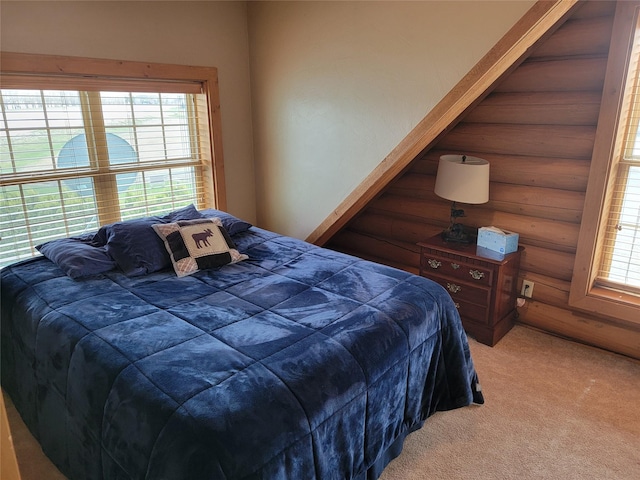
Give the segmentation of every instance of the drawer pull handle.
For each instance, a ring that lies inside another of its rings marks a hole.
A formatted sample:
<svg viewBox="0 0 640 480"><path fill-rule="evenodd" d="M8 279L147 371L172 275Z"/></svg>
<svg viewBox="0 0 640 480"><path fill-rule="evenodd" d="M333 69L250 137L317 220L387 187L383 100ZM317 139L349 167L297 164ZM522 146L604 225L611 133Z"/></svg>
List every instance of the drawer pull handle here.
<svg viewBox="0 0 640 480"><path fill-rule="evenodd" d="M451 267L455 270L456 270L461 267L460 266L460 265L455 263L451 263Z"/></svg>
<svg viewBox="0 0 640 480"><path fill-rule="evenodd" d="M427 262L431 268L436 269L440 267L441 266L441 262L437 260L433 259L429 259Z"/></svg>
<svg viewBox="0 0 640 480"><path fill-rule="evenodd" d="M456 309L459 309L460 308L460 304L457 302L454 303Z"/></svg>
<svg viewBox="0 0 640 480"><path fill-rule="evenodd" d="M484 277L484 273L477 270L470 270L469 272L473 279L478 280L482 279Z"/></svg>
<svg viewBox="0 0 640 480"><path fill-rule="evenodd" d="M461 289L461 287L455 284L447 283L447 289L452 293L458 293Z"/></svg>

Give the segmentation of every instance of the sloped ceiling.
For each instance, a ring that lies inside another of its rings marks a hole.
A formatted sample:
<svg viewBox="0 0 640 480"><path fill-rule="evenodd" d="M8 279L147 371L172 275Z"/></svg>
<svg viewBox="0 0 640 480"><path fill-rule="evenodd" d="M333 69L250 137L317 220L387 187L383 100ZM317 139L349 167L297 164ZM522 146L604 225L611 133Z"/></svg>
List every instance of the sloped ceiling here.
<svg viewBox="0 0 640 480"><path fill-rule="evenodd" d="M465 113L485 97L496 83L520 64L538 42L543 41L565 21L579 2L579 0L538 1L520 20L428 114L334 211L308 236L307 241L320 245L324 244L342 228L389 184L394 179L405 170L416 157L436 143L438 139L455 125Z"/></svg>

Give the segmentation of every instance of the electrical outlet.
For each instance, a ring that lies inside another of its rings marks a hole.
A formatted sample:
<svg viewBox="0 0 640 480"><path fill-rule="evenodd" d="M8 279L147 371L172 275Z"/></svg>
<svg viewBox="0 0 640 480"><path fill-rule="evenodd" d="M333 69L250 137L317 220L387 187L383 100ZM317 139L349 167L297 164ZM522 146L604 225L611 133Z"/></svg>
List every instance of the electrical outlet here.
<svg viewBox="0 0 640 480"><path fill-rule="evenodd" d="M534 286L534 282L533 282L529 280L524 280L522 285L521 296L529 298L533 297L532 296Z"/></svg>

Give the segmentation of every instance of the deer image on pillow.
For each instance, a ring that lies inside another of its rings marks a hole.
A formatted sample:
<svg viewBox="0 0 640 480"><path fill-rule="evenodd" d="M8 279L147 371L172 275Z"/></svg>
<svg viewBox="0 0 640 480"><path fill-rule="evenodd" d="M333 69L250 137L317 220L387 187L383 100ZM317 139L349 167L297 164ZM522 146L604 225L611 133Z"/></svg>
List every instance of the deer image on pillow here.
<svg viewBox="0 0 640 480"><path fill-rule="evenodd" d="M241 254L237 249L235 244L223 226L218 217L201 219L187 220L171 223L151 225L162 240L170 256L173 267L178 277L190 275L200 270L219 267L248 259L247 255Z"/></svg>
<svg viewBox="0 0 640 480"><path fill-rule="evenodd" d="M196 248L200 249L206 246L211 246L208 240L208 238L214 235L211 229L209 227L203 231L194 233L191 235L196 244Z"/></svg>

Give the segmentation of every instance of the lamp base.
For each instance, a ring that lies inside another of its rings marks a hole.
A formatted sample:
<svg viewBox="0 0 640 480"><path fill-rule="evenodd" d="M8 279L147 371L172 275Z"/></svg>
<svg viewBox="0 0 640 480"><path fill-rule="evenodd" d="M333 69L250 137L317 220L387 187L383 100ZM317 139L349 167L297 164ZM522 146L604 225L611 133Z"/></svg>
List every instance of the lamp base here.
<svg viewBox="0 0 640 480"><path fill-rule="evenodd" d="M467 230L463 224L457 223L452 223L449 228L445 230L441 233L441 237L445 242L454 243L468 244L475 243L476 237Z"/></svg>

